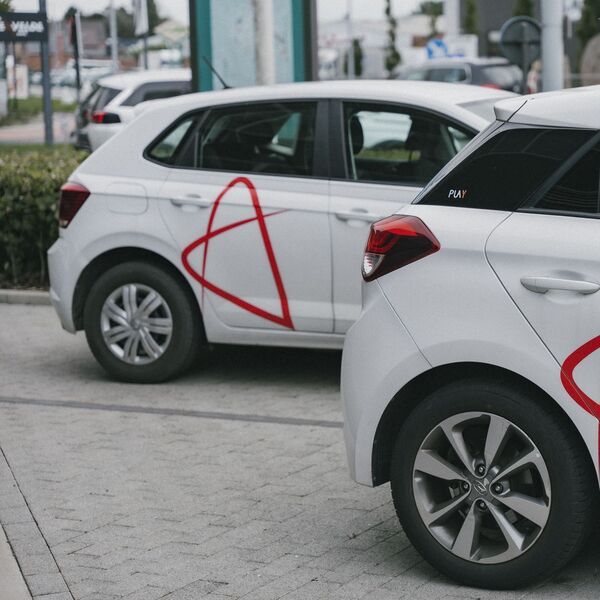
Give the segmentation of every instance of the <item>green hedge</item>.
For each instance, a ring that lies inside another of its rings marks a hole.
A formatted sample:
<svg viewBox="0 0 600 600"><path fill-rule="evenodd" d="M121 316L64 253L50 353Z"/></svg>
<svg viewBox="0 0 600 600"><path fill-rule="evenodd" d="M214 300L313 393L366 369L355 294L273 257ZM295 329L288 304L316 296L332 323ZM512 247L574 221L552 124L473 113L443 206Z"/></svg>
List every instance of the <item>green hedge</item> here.
<svg viewBox="0 0 600 600"><path fill-rule="evenodd" d="M67 146L46 147L42 146L0 148L0 287L45 287L48 283L46 252L58 235L57 217L58 200L60 187L86 155Z"/></svg>

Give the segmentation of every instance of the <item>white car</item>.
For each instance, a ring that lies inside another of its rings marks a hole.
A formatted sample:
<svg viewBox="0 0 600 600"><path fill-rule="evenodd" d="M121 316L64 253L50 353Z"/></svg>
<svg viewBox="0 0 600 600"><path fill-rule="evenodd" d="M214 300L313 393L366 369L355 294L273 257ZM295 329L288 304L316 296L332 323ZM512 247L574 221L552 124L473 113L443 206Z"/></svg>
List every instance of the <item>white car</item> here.
<svg viewBox="0 0 600 600"><path fill-rule="evenodd" d="M94 151L136 117L135 107L143 102L173 97L191 93L191 71L187 69L164 69L121 73L101 78L76 112L76 129L73 135L74 145L83 149Z"/></svg>
<svg viewBox="0 0 600 600"><path fill-rule="evenodd" d="M362 264L365 283L363 312L346 337L342 373L346 449L353 478L362 485L375 486L390 481L394 503L405 533L424 557L444 573L468 585L495 588L514 588L553 574L579 551L597 522L600 395L600 137L600 86L501 101L496 107L497 120L451 161L402 213L373 224Z"/></svg>
<svg viewBox="0 0 600 600"><path fill-rule="evenodd" d="M49 251L51 297L65 329L71 332L84 328L94 356L115 377L131 381L159 381L179 373L191 363L199 346L208 342L328 348L341 348L345 332L361 312L360 262L370 223L412 201L419 189L480 130L488 125L494 101L513 94L445 83L363 82L298 84L203 93L165 101L146 111L92 155L72 175L62 191L60 207L60 238Z"/></svg>

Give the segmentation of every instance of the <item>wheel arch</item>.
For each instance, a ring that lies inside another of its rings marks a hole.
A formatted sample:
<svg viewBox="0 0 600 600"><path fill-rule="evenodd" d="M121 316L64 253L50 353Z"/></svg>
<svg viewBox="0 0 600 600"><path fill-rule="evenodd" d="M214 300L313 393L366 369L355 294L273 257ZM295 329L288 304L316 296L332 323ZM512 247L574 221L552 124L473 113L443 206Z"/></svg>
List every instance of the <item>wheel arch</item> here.
<svg viewBox="0 0 600 600"><path fill-rule="evenodd" d="M565 424L579 438L593 468L593 463L581 434L556 400L536 384L519 374L505 368L488 364L472 362L461 362L437 366L418 375L404 386L390 401L380 418L374 438L371 458L373 486L377 486L389 482L390 461L393 445L404 420L423 398L435 390L450 383L467 379L475 379L511 385L530 392L537 397L548 400L547 409L558 414Z"/></svg>
<svg viewBox="0 0 600 600"><path fill-rule="evenodd" d="M204 340L206 339L202 312L196 296L190 283L182 273L172 262L155 252L144 248L132 246L124 246L108 250L98 255L86 265L79 277L74 290L72 305L72 311L74 323L77 330L83 329L83 314L86 301L93 284L101 274L110 268L121 263L137 260L153 264L168 272L178 280L184 292L197 309Z"/></svg>

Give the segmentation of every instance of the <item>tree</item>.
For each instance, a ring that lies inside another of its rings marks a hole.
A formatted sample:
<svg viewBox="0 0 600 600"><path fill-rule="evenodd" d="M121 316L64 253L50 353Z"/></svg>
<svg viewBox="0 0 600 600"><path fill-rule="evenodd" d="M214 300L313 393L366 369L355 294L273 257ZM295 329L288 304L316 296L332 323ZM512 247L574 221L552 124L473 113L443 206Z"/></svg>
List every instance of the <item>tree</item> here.
<svg viewBox="0 0 600 600"><path fill-rule="evenodd" d="M534 17L534 4L533 0L517 0L513 14L516 16L523 16Z"/></svg>
<svg viewBox="0 0 600 600"><path fill-rule="evenodd" d="M580 57L590 39L599 33L600 4L600 0L585 0L582 9L581 19L577 27L577 33L580 43Z"/></svg>
<svg viewBox="0 0 600 600"><path fill-rule="evenodd" d="M463 28L465 33L469 34L473 34L477 35L479 33L478 28L478 11L477 7L476 0L466 0L464 9L465 11Z"/></svg>
<svg viewBox="0 0 600 600"><path fill-rule="evenodd" d="M396 47L396 35L397 21L392 12L391 4L391 0L386 0L385 5L385 14L388 25L387 38L387 43L385 49L385 67L391 77L396 67L401 63L401 56Z"/></svg>
<svg viewBox="0 0 600 600"><path fill-rule="evenodd" d="M355 77L361 77L363 70L363 56L364 56L360 39L354 38L352 42L352 51L354 63L354 71ZM344 58L344 73L348 75L348 54L346 54Z"/></svg>
<svg viewBox="0 0 600 600"><path fill-rule="evenodd" d="M12 6L12 0L0 0L0 12L11 12L15 10Z"/></svg>
<svg viewBox="0 0 600 600"><path fill-rule="evenodd" d="M437 20L439 16L443 15L444 9L444 3L441 1L424 1L426 2L421 2L418 13L429 16L430 20L430 38L436 37L440 33L437 29Z"/></svg>

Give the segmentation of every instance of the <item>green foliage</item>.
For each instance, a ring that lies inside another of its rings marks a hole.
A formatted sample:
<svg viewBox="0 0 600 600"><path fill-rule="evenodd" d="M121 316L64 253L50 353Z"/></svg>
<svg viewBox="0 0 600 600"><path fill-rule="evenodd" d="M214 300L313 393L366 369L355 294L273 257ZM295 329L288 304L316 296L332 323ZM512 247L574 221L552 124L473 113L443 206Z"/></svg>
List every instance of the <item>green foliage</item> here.
<svg viewBox="0 0 600 600"><path fill-rule="evenodd" d="M466 0L464 7L464 21L463 28L465 33L469 34L473 34L477 35L479 33L478 28L478 12L476 0Z"/></svg>
<svg viewBox="0 0 600 600"><path fill-rule="evenodd" d="M534 17L535 8L533 0L517 0L513 14L516 16L523 16Z"/></svg>
<svg viewBox="0 0 600 600"><path fill-rule="evenodd" d="M401 62L401 56L396 46L396 35L397 21L392 12L391 4L391 0L386 0L385 7L385 14L388 25L388 32L387 43L385 49L385 67L388 73L391 77L395 69Z"/></svg>
<svg viewBox="0 0 600 600"><path fill-rule="evenodd" d="M43 111L43 101L41 97L28 97L30 98L18 100L15 108L12 98L9 101L9 113L0 118L0 127L10 125L28 122ZM52 104L53 112L73 112L76 108L76 103L69 104L53 99Z"/></svg>
<svg viewBox="0 0 600 600"><path fill-rule="evenodd" d="M0 12L9 12L14 11L14 9L12 5L12 0L0 0Z"/></svg>
<svg viewBox="0 0 600 600"><path fill-rule="evenodd" d="M439 16L443 15L444 9L444 2L431 0L432 1L427 1L421 2L419 9L420 14L428 15L430 18L430 37L432 38L440 34L437 28L437 20Z"/></svg>
<svg viewBox="0 0 600 600"><path fill-rule="evenodd" d="M363 58L364 56L361 43L359 39L355 38L352 43L352 50L354 62L354 73L355 77L361 77L363 70ZM348 75L348 54L346 54L344 58L344 73Z"/></svg>
<svg viewBox="0 0 600 600"><path fill-rule="evenodd" d="M590 39L600 32L599 23L598 19L600 18L600 0L584 0L581 18L577 27L577 35L580 41L580 53L581 55Z"/></svg>
<svg viewBox="0 0 600 600"><path fill-rule="evenodd" d="M65 146L46 147L42 146L0 148L0 287L46 286L48 282L46 252L58 235L57 213L59 190L79 163L85 158L86 154Z"/></svg>

